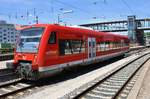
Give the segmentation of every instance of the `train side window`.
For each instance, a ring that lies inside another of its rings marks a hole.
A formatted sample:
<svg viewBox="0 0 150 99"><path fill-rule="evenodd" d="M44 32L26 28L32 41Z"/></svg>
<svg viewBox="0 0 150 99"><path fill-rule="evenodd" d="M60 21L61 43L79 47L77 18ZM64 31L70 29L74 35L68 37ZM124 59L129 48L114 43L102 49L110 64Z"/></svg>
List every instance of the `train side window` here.
<svg viewBox="0 0 150 99"><path fill-rule="evenodd" d="M65 40L59 40L59 51L60 55L65 55Z"/></svg>
<svg viewBox="0 0 150 99"><path fill-rule="evenodd" d="M51 34L48 41L48 44L56 44L56 32L51 32Z"/></svg>
<svg viewBox="0 0 150 99"><path fill-rule="evenodd" d="M59 51L60 55L66 55L73 54L72 49L72 47L69 40L59 40Z"/></svg>
<svg viewBox="0 0 150 99"><path fill-rule="evenodd" d="M100 42L100 49L101 51L105 51L105 42Z"/></svg>
<svg viewBox="0 0 150 99"><path fill-rule="evenodd" d="M93 47L95 47L96 46L94 41L91 43L93 43Z"/></svg>
<svg viewBox="0 0 150 99"><path fill-rule="evenodd" d="M109 50L109 42L105 42L105 50Z"/></svg>
<svg viewBox="0 0 150 99"><path fill-rule="evenodd" d="M89 47L91 47L91 42L89 42Z"/></svg>
<svg viewBox="0 0 150 99"><path fill-rule="evenodd" d="M73 54L84 53L85 51L85 42L81 40L59 40L59 49L60 55L69 55Z"/></svg>
<svg viewBox="0 0 150 99"><path fill-rule="evenodd" d="M100 51L100 42L97 42L96 47L97 47L97 51Z"/></svg>
<svg viewBox="0 0 150 99"><path fill-rule="evenodd" d="M85 50L85 42L81 40L71 40L70 43L72 47L71 46L73 54L80 53L84 52Z"/></svg>

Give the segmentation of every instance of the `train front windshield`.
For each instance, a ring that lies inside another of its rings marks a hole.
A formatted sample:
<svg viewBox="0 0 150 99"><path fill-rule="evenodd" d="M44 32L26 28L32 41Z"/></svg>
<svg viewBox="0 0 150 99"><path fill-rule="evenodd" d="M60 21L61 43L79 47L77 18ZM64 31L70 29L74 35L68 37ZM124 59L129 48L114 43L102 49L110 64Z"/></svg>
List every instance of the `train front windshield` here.
<svg viewBox="0 0 150 99"><path fill-rule="evenodd" d="M17 50L15 51L20 52L28 52L29 54L29 52L33 53L37 53L40 40L43 32L44 32L44 28L38 27L34 27L32 28L21 30L20 35L20 39L18 43L17 44Z"/></svg>

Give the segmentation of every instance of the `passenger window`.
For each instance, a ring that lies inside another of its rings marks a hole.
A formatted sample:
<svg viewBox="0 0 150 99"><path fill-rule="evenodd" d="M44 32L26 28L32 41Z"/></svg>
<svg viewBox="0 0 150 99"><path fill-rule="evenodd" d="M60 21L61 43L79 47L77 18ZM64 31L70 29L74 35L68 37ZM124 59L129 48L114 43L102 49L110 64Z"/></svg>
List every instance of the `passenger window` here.
<svg viewBox="0 0 150 99"><path fill-rule="evenodd" d="M95 47L95 42L93 40L92 44L93 42L93 47Z"/></svg>
<svg viewBox="0 0 150 99"><path fill-rule="evenodd" d="M85 42L82 40L59 40L59 49L60 55L69 55L73 54L84 53L85 51Z"/></svg>
<svg viewBox="0 0 150 99"><path fill-rule="evenodd" d="M56 44L56 32L51 32L50 39L49 37L48 44Z"/></svg>
<svg viewBox="0 0 150 99"><path fill-rule="evenodd" d="M91 42L89 42L89 47L91 47Z"/></svg>

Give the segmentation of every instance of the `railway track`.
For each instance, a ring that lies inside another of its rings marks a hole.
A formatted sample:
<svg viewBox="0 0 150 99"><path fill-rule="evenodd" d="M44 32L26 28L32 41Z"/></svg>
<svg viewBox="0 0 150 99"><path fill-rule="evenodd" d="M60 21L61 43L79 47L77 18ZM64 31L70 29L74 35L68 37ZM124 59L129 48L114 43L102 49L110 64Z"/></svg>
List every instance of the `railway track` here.
<svg viewBox="0 0 150 99"><path fill-rule="evenodd" d="M33 88L35 86L34 83L33 83L30 81L26 81L21 78L19 78L19 77L16 73L15 74L13 70L9 69L1 69L0 72L0 99L7 98L7 96L15 95L15 93L21 92L26 90L27 89Z"/></svg>
<svg viewBox="0 0 150 99"><path fill-rule="evenodd" d="M6 76L13 75L14 74L13 70L9 69L0 69L0 78Z"/></svg>
<svg viewBox="0 0 150 99"><path fill-rule="evenodd" d="M0 75L5 73L12 72L12 70L10 69L0 69Z"/></svg>
<svg viewBox="0 0 150 99"><path fill-rule="evenodd" d="M10 54L4 54L0 55L0 61L9 60L13 59L14 55L13 53L8 53Z"/></svg>
<svg viewBox="0 0 150 99"><path fill-rule="evenodd" d="M14 82L9 83L1 85L0 86L0 98L6 98L6 97L14 94L18 92L25 91L23 90L29 89L35 86L29 82L25 81L21 79L18 80Z"/></svg>
<svg viewBox="0 0 150 99"><path fill-rule="evenodd" d="M85 85L81 86L81 87L76 89L68 94L61 98L63 99L96 99L117 99L115 98L122 99L126 99L125 96L131 91L129 91L133 85L137 77L137 73L138 73L142 66L146 61L150 59L150 53L143 55L132 61L126 64L117 70L108 75L104 78L100 80L98 79L93 80L95 81L90 82ZM126 93L126 95L123 94ZM130 85L130 88L129 87Z"/></svg>
<svg viewBox="0 0 150 99"><path fill-rule="evenodd" d="M142 48L135 50L131 50L125 54L125 58L126 57L130 56L134 54L139 54L149 49L150 48L145 47L147 48L140 49Z"/></svg>
<svg viewBox="0 0 150 99"><path fill-rule="evenodd" d="M19 79L19 77L13 70L9 69L0 69L0 85L1 85L5 83L11 82L11 79L13 81Z"/></svg>

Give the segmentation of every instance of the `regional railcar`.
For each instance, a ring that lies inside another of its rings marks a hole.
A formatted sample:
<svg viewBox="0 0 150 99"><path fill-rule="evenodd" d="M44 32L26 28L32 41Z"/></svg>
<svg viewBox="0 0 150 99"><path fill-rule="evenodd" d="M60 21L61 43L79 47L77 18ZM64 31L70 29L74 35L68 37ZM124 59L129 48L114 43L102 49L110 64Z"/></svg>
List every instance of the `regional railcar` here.
<svg viewBox="0 0 150 99"><path fill-rule="evenodd" d="M114 57L121 55L122 55L129 50L129 41L128 37L124 36L107 33L101 32L85 29L69 27L56 25L46 24L37 24L32 26L28 26L21 30L20 37L20 39L17 45L14 56L14 62L12 63L8 63L6 67L14 69L18 73L19 73L21 77L29 79L36 79L52 75L72 66L79 66L93 63L108 59Z"/></svg>

